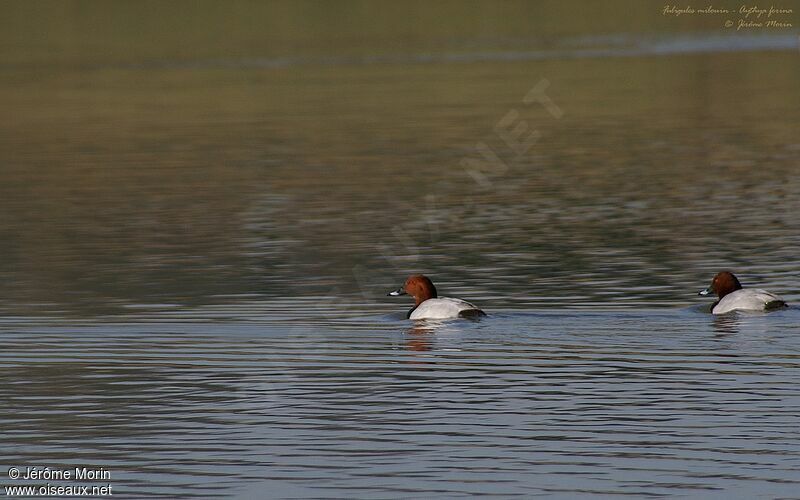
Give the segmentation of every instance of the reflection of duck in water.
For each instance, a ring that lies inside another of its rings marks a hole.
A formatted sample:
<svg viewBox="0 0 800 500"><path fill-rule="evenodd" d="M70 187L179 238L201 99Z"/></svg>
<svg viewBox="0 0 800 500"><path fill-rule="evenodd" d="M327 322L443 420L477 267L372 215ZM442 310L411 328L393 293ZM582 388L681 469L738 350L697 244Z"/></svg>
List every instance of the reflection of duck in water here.
<svg viewBox="0 0 800 500"><path fill-rule="evenodd" d="M713 325L718 335L722 335L737 334L739 331L739 322L741 321L741 317L734 315L715 315L713 319Z"/></svg>
<svg viewBox="0 0 800 500"><path fill-rule="evenodd" d="M447 342L442 340L454 335L460 336L462 329L447 320L427 320L412 323L410 327L405 330L406 338L406 346L408 350L417 351L448 350L449 351L460 350L460 346L448 346Z"/></svg>
<svg viewBox="0 0 800 500"><path fill-rule="evenodd" d="M406 343L407 349L411 351L431 351L433 347L433 343L432 341L435 337L435 328L415 326L406 331L407 338Z"/></svg>
<svg viewBox="0 0 800 500"><path fill-rule="evenodd" d="M717 294L719 300L712 305L711 312L715 314L722 314L736 310L765 311L786 307L786 302L776 295L761 289L744 289L738 280L731 272L724 271L717 274L713 279L709 287L699 292L699 295Z"/></svg>
<svg viewBox="0 0 800 500"><path fill-rule="evenodd" d="M442 297L438 297L436 289L430 279L422 275L413 275L407 279L403 286L387 295L391 296L410 295L415 299L415 306L407 314L408 319L427 319L472 318L483 316L486 314L474 305L461 299Z"/></svg>

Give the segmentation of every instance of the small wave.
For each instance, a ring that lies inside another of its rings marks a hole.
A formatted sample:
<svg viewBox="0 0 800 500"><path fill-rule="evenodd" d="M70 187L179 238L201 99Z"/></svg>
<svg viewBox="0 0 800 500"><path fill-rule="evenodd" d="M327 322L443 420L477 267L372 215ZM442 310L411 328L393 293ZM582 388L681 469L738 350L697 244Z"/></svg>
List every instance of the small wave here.
<svg viewBox="0 0 800 500"><path fill-rule="evenodd" d="M159 66L196 68L211 67L223 67L249 69L271 69L301 66L327 66L393 64L434 64L488 62L516 62L565 59L617 57L632 57L706 53L800 50L800 34L742 36L717 34L707 35L685 35L655 38L623 35L579 38L567 40L557 48L522 50L489 50L469 52L370 55L360 56L298 57L266 58L247 58L243 59L164 63Z"/></svg>

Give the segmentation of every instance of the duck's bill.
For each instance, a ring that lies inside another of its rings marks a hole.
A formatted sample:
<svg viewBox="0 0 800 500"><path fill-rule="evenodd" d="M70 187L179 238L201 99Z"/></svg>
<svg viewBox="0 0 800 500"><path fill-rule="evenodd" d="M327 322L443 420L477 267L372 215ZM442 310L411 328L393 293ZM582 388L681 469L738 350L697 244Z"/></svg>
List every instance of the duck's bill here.
<svg viewBox="0 0 800 500"><path fill-rule="evenodd" d="M388 293L387 296L395 296L406 295L406 293L404 289L402 288L400 288L398 289Z"/></svg>
<svg viewBox="0 0 800 500"><path fill-rule="evenodd" d="M702 296L706 296L710 294L712 292L707 288L698 292L698 295Z"/></svg>

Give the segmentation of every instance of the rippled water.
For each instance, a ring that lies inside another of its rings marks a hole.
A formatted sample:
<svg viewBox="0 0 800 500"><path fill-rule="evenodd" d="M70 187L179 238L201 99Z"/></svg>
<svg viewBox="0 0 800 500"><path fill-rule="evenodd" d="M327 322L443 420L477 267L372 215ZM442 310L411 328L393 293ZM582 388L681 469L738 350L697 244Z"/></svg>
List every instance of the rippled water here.
<svg viewBox="0 0 800 500"><path fill-rule="evenodd" d="M792 497L797 490L800 347L799 310L718 319L691 309L614 312L501 311L482 321L421 326L364 311L355 315L298 317L299 310L276 320L271 303L238 310L196 311L192 318L109 319L92 323L3 325L3 461L12 464L98 464L110 469L119 495L334 497L386 498L490 493L507 495L578 494Z"/></svg>
<svg viewBox="0 0 800 500"><path fill-rule="evenodd" d="M419 16L419 33L373 7L354 8L338 32L322 21L337 13L317 4L319 19L291 17L309 7L261 6L186 16L181 26L157 25L136 7L95 5L93 22L78 0L44 13L37 6L8 8L0 38L0 263L0 486L44 483L8 480L7 467L105 467L117 497L451 498L483 493L507 496L657 496L783 498L796 496L800 458L800 294L798 287L800 232L800 86L796 31L735 34L706 29L688 31L637 4L629 15L654 29L644 34L622 28L601 12L591 28L571 18L558 2L534 6L515 2L454 17L446 2ZM403 318L409 302L384 296L413 271L431 275L442 294L473 300L490 314L481 320L413 324ZM698 292L720 268L734 269L746 286L761 286L782 295L793 306L777 312L713 317ZM501 134L523 125L522 144ZM488 146L499 160L477 164ZM262 35L258 18L266 13L272 24ZM221 37L218 24L238 27ZM34 31L31 18L49 29Z"/></svg>

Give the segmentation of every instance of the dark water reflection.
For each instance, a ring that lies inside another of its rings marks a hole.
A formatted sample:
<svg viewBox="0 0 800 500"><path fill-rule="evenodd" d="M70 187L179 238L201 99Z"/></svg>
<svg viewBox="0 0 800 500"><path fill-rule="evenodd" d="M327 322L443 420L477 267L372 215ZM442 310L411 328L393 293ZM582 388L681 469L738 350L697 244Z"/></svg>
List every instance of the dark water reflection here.
<svg viewBox="0 0 800 500"><path fill-rule="evenodd" d="M687 304L688 296L722 266L739 270L745 283L768 285L779 293L792 295L799 225L793 213L798 197L798 74L792 53L769 52L567 61L544 63L313 67L282 71L250 70L118 70L61 73L33 78L22 88L7 82L10 120L3 127L0 241L3 307L10 313L49 310L82 315L154 304L211 304L253 294L267 297L329 295L370 300L410 271L425 270L453 292L479 297L490 307L575 304L589 306ZM513 162L492 129L512 109L542 136L531 149ZM474 144L486 140L510 166L479 185L464 170L462 159L479 157ZM545 76L550 82L547 92L565 113L556 120L542 106L523 106L522 97ZM770 80L748 77L770 69Z"/></svg>
<svg viewBox="0 0 800 500"><path fill-rule="evenodd" d="M767 288L798 303L800 77L794 31L731 36L696 24L690 33L639 2L628 12L645 33L616 25L622 1L601 9L574 2L480 4L464 15L449 2L378 9L355 1L344 13L300 2L225 9L207 3L178 26L157 23L139 7L78 2L9 6L0 21L0 234L0 465L101 466L111 470L116 497L449 497L473 494L789 497L797 492L800 310L712 318L697 293L721 267L736 270L744 284ZM401 318L409 305L383 296L411 271L431 274L441 292L474 301L491 314L481 321L413 325ZM540 136L519 156L495 132L504 117L523 121ZM498 153L506 167L470 176L461 160L478 158L481 140ZM558 112L523 98L542 81ZM158 7L166 20L183 14L177 3ZM592 10L593 25L572 15L577 6ZM419 25L397 21L404 8L417 13Z"/></svg>

